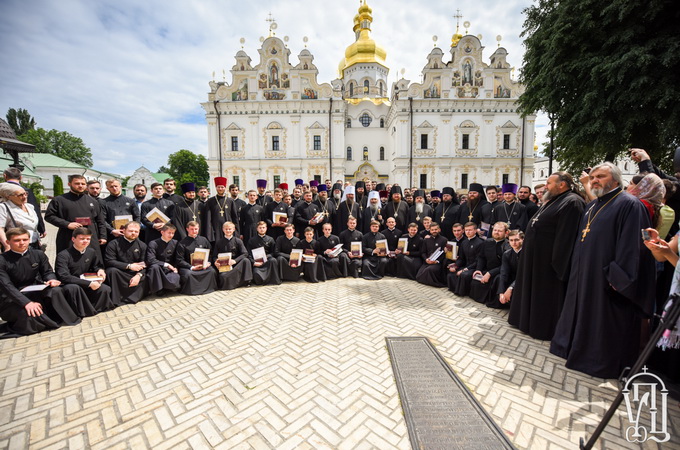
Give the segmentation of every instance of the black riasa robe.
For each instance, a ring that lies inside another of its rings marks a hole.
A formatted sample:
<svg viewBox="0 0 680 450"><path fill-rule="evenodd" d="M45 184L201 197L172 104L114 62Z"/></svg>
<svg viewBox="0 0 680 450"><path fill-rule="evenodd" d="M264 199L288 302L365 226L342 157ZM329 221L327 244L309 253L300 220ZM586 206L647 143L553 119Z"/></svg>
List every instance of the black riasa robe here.
<svg viewBox="0 0 680 450"><path fill-rule="evenodd" d="M486 303L487 299L492 291L493 282L495 278L500 274L502 258L505 251L509 249L509 245L506 239L498 241L490 238L483 242L477 258L477 264L475 270L482 272L483 275L489 273L491 279L486 283L473 279L471 283L469 296L479 303Z"/></svg>
<svg viewBox="0 0 680 450"><path fill-rule="evenodd" d="M351 242L361 242L363 238L362 233L356 229L352 230L346 229L340 233L339 238L340 241L343 245L343 250L347 255L348 258L347 263L347 272L348 276L352 276L354 278L358 278L362 263L362 258L358 257L350 258L351 250ZM361 252L364 252L363 247Z"/></svg>
<svg viewBox="0 0 680 450"><path fill-rule="evenodd" d="M362 278L369 280L378 280L383 278L385 274L385 270L387 266L387 257L373 254L373 251L376 247L376 241L385 239L385 236L379 232L374 233L370 231L362 236L362 250L363 254L362 267Z"/></svg>
<svg viewBox="0 0 680 450"><path fill-rule="evenodd" d="M267 224L267 232L266 234L270 236L276 241L277 238L284 235L284 227L280 226L274 227L273 217L275 212L280 213L286 214L288 217L289 207L287 204L282 201L281 202L271 201L265 207L264 216L264 220ZM292 217L289 217L287 222L292 223L293 219Z"/></svg>
<svg viewBox="0 0 680 450"><path fill-rule="evenodd" d="M230 239L223 237L217 240L212 250L212 256L211 261L215 261L219 253L231 253L231 258L235 263L230 271L220 272L215 265L215 270L218 270L218 289L223 290L231 290L241 286L247 286L253 279L252 265L251 261L248 257L248 252L245 246L241 240L234 236Z"/></svg>
<svg viewBox="0 0 680 450"><path fill-rule="evenodd" d="M474 222L479 227L481 226L482 220L484 217L483 213L484 205L488 203L485 199L479 197L477 203L473 205L471 204L470 200L464 203L460 206L459 213L458 221L463 224L470 222Z"/></svg>
<svg viewBox="0 0 680 450"><path fill-rule="evenodd" d="M249 258L253 266L253 282L257 285L269 285L267 284L281 285L280 273L276 258L271 254L274 250L275 244L274 240L266 234L262 236L257 234L248 241L247 248L249 252ZM264 248L267 260L260 266L255 266L255 260L252 253L253 249L263 247Z"/></svg>
<svg viewBox="0 0 680 450"><path fill-rule="evenodd" d="M216 195L208 199L204 205L204 212L205 216L203 219L205 231L204 235L212 244L223 236L222 226L225 222L230 221L235 224L235 226L238 230L238 215L232 199L228 196L220 196Z"/></svg>
<svg viewBox="0 0 680 450"><path fill-rule="evenodd" d="M111 297L111 290L109 286L103 283L96 290L90 289L91 281L80 278L80 276L86 273L97 273L100 269L104 269L104 265L93 249L88 247L82 254L72 246L57 255L55 267L56 274L59 280L64 284L71 284L80 286L94 308L98 312L106 311L115 308L114 304Z"/></svg>
<svg viewBox="0 0 680 450"><path fill-rule="evenodd" d="M420 232L425 229L422 220L426 217L430 217L433 222L439 223L439 219L435 215L435 209L431 206L423 202L423 211L419 213L416 212L416 203L409 207L407 220L405 225L407 226L411 223L416 223Z"/></svg>
<svg viewBox="0 0 680 450"><path fill-rule="evenodd" d="M566 359L566 367L600 378L618 378L625 366L632 366L639 353L641 320L652 315L654 305L655 265L652 255L644 245L639 230L650 227L651 223L647 210L638 199L624 192L613 198L621 190L618 188L589 204L579 227L583 231L588 223L588 212L592 207L590 229L583 240L578 236L574 250L566 300L551 343L550 352Z"/></svg>
<svg viewBox="0 0 680 450"><path fill-rule="evenodd" d="M441 202L436 206L433 219L432 220L440 224L441 230L441 234L449 240L453 240L453 235L452 228L454 224L459 222L460 205L452 201L450 202Z"/></svg>
<svg viewBox="0 0 680 450"><path fill-rule="evenodd" d="M131 215L133 221L140 222L140 212L134 200L128 197L121 195L115 197L111 195L103 199L101 203L103 206L103 213L105 217L105 223L107 231L107 235L106 239L110 241L117 237L112 234L114 221L116 216L125 215Z"/></svg>
<svg viewBox="0 0 680 450"><path fill-rule="evenodd" d="M319 207L315 204L310 202L309 204L303 201L303 202L298 203L295 209L294 220L295 227L296 233L300 238L304 238L304 229L308 227L315 227L308 222L319 212Z"/></svg>
<svg viewBox="0 0 680 450"><path fill-rule="evenodd" d="M423 239L419 234L415 234L412 238L408 233L401 235L402 238L408 238L407 244L403 253L399 253L396 257L397 277L415 280L418 272L423 263L423 259L421 257Z"/></svg>
<svg viewBox="0 0 680 450"><path fill-rule="evenodd" d="M333 201L328 200L324 202L320 199L318 199L313 202L318 208L318 210L324 214L324 220L320 223L314 226L316 233L317 237L323 236L323 223L329 223L333 226L332 230L335 231L336 227L336 217L337 213L336 209L336 205Z"/></svg>
<svg viewBox="0 0 680 450"><path fill-rule="evenodd" d="M503 293L510 287L514 288L518 266L522 250L516 251L512 248L505 251L502 257L501 268L500 274L494 279L490 293L485 303L487 307L499 309L506 309L510 307L510 303L500 303L499 296Z"/></svg>
<svg viewBox="0 0 680 450"><path fill-rule="evenodd" d="M177 228L175 235L175 239L180 240L184 239L187 235L186 226L191 221L196 221L199 225L199 235L206 237L205 236L206 231L205 222L205 204L197 200L190 200L184 199L175 205L172 221Z"/></svg>
<svg viewBox="0 0 680 450"><path fill-rule="evenodd" d="M149 289L152 294L157 294L164 290L169 291L179 291L181 284L181 279L179 273L174 272L165 265L172 265L174 268L176 250L178 241L172 238L169 242L165 242L161 237L150 242L147 248L145 260L147 265L147 281Z"/></svg>
<svg viewBox="0 0 680 450"><path fill-rule="evenodd" d="M240 232L243 237L242 239L244 243L248 243L252 237L257 236L257 223L265 220L264 212L264 208L256 203L252 205L248 203L241 208L239 218L239 228Z"/></svg>
<svg viewBox="0 0 680 450"><path fill-rule="evenodd" d="M567 190L544 205L535 220L530 221L527 227L522 251L523 255L518 268L516 283L511 302L508 322L533 338L543 340L551 340L564 303L569 275L572 251L580 232L579 226L585 209L585 201L578 194Z"/></svg>
<svg viewBox="0 0 680 450"><path fill-rule="evenodd" d="M477 256L484 241L476 235L472 239L465 238L458 249L458 258L455 264L456 268L456 272L448 272L447 277L447 283L449 290L460 296L468 296L473 274L477 264ZM456 275L458 271L463 271L460 275Z"/></svg>
<svg viewBox="0 0 680 450"><path fill-rule="evenodd" d="M162 212L172 221L174 216L175 204L170 199L164 198L158 199L154 197L144 202L141 208L140 219L143 225L146 227L145 232L145 243L149 244L152 241L161 237L160 231L156 230L153 226L154 224L147 219L146 216L149 212L155 208Z"/></svg>
<svg viewBox="0 0 680 450"><path fill-rule="evenodd" d="M191 237L187 236L178 242L175 257L175 265L178 269L181 280L181 284L180 293L187 295L200 295L210 293L215 291L217 286L216 279L216 275L214 269L210 267L198 270L191 270L191 254L198 248L211 250L210 242L203 236Z"/></svg>
<svg viewBox="0 0 680 450"><path fill-rule="evenodd" d="M490 226L492 228L494 223L499 222L503 222L508 223L509 229L513 230L517 229L525 231L528 221L526 210L526 208L520 201L516 201L511 204L505 202L501 202L493 208Z"/></svg>
<svg viewBox="0 0 680 450"><path fill-rule="evenodd" d="M290 240L284 235L276 238L273 255L276 259L280 276L282 281L298 281L302 272L302 264L296 267L290 267L290 254L296 247L300 239L294 236Z"/></svg>
<svg viewBox="0 0 680 450"><path fill-rule="evenodd" d="M145 261L147 247L146 244L137 239L131 242L123 237L119 237L108 243L105 254L104 261L106 268L106 282L111 288L111 297L114 304L118 306L124 303L136 303L142 300L148 293L146 274L146 269L137 272L127 269L128 264L143 262ZM137 286L130 287L129 282L137 273L141 273L141 278Z"/></svg>
<svg viewBox="0 0 680 450"><path fill-rule="evenodd" d="M325 272L327 279L343 278L347 276L347 268L349 260L346 252L342 251L338 256L334 257L326 254L326 251L333 248L340 243L339 237L332 234L327 238L323 235L318 238L318 241L321 247L322 255L321 257L323 262Z"/></svg>
<svg viewBox="0 0 680 450"><path fill-rule="evenodd" d="M403 200L398 202L391 201L387 202L381 213L383 220L387 220L389 217L393 217L395 219L396 223L395 227L402 230L406 229L408 223L407 223L409 207L407 203Z"/></svg>
<svg viewBox="0 0 680 450"><path fill-rule="evenodd" d="M437 235L436 237L431 236L428 238L423 240L421 256L424 262L418 271L415 279L420 283L437 287L444 287L443 277L445 268L443 266L445 259L445 252L438 258L436 264L427 264L425 261L438 249L445 250L445 248L447 241L445 237L441 235Z"/></svg>
<svg viewBox="0 0 680 450"><path fill-rule="evenodd" d="M321 244L316 239L309 242L305 239L300 239L296 245L296 249L302 249L304 254L308 254L311 252L316 255L315 262L302 262L303 278L308 282L314 283L326 281L326 276L321 256L322 250Z"/></svg>
<svg viewBox="0 0 680 450"><path fill-rule="evenodd" d="M356 202L352 202L351 205L347 201L343 201L338 205L336 217L337 225L334 229L335 229L339 236L343 231L348 229L347 223L350 215L357 219L357 226L361 224L361 220L362 216L359 206Z"/></svg>

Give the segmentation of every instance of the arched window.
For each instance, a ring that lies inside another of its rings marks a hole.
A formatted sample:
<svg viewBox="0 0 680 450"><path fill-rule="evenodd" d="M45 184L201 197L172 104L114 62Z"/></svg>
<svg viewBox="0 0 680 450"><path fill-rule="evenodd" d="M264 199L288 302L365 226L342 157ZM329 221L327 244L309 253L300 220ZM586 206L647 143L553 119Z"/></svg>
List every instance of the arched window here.
<svg viewBox="0 0 680 450"><path fill-rule="evenodd" d="M365 113L361 115L359 119L362 126L367 127L369 126L372 121L372 120L371 116L367 113Z"/></svg>
<svg viewBox="0 0 680 450"><path fill-rule="evenodd" d="M364 88L364 93L367 94L369 93L369 81L367 80L365 80L363 84Z"/></svg>
<svg viewBox="0 0 680 450"><path fill-rule="evenodd" d="M346 128L351 128L352 123L351 118L347 118L346 121Z"/></svg>
<svg viewBox="0 0 680 450"><path fill-rule="evenodd" d="M379 87L380 97L384 97L384 86L382 82L380 84L379 82Z"/></svg>
<svg viewBox="0 0 680 450"><path fill-rule="evenodd" d="M385 160L385 148L381 146L379 150L379 159L381 160Z"/></svg>
<svg viewBox="0 0 680 450"><path fill-rule="evenodd" d="M346 159L349 161L353 160L352 159L352 148L348 146L346 152Z"/></svg>
<svg viewBox="0 0 680 450"><path fill-rule="evenodd" d="M354 93L354 91L353 82L350 82L349 87L349 97L353 97Z"/></svg>
<svg viewBox="0 0 680 450"><path fill-rule="evenodd" d="M384 128L385 124L384 118L381 118L380 121L380 128Z"/></svg>
<svg viewBox="0 0 680 450"><path fill-rule="evenodd" d="M363 159L364 161L368 161L369 157L368 149L367 147L363 147Z"/></svg>

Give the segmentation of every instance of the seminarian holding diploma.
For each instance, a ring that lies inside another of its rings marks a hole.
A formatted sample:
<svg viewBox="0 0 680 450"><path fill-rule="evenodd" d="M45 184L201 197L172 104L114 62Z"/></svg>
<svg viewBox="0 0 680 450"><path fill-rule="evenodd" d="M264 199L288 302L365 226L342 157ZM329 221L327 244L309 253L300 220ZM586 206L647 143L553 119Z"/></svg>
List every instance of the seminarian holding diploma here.
<svg viewBox="0 0 680 450"><path fill-rule="evenodd" d="M123 303L137 303L147 295L146 270L145 258L147 246L138 239L140 228L139 222L130 222L123 228L124 234L107 245L104 261L106 268L106 282L110 285L112 301L117 305Z"/></svg>
<svg viewBox="0 0 680 450"><path fill-rule="evenodd" d="M416 280L421 283L437 287L444 287L443 278L444 270L442 266L446 258L445 249L447 242L446 238L440 235L440 227L438 223L434 222L430 226L430 236L423 241L422 250L422 258L425 262L420 268L416 276Z"/></svg>
<svg viewBox="0 0 680 450"><path fill-rule="evenodd" d="M362 249L364 256L362 262L362 278L369 280L378 280L383 278L385 274L385 269L387 265L387 259L388 245L384 235L379 232L380 222L375 220L370 223L370 231L364 234L362 238ZM365 214L368 210L368 207L364 212Z"/></svg>
<svg viewBox="0 0 680 450"><path fill-rule="evenodd" d="M175 266L175 258L177 245L178 241L174 239L176 228L172 223L166 223L160 229L161 237L153 240L148 244L145 261L147 266L147 282L151 294L161 295L166 291L178 291L180 287L180 278L178 270Z"/></svg>
<svg viewBox="0 0 680 450"><path fill-rule="evenodd" d="M321 245L318 241L314 239L315 230L311 227L307 227L304 231L304 238L299 240L295 249L302 250L304 255L302 264L303 268L303 277L308 282L314 283L326 281L326 276L322 260L321 251L322 253Z"/></svg>
<svg viewBox="0 0 680 450"><path fill-rule="evenodd" d="M347 267L349 260L346 252L342 250L342 244L337 236L332 234L332 225L329 223L324 223L322 227L323 235L318 238L321 247L324 269L327 279L343 278L347 276ZM334 250L340 244L340 250Z"/></svg>
<svg viewBox="0 0 680 450"><path fill-rule="evenodd" d="M186 236L177 245L175 265L179 272L181 280L181 293L187 295L198 295L210 293L216 290L216 275L214 270L210 267L211 263L209 258L211 246L207 238L199 235L199 223L195 221L189 221L186 225Z"/></svg>
<svg viewBox="0 0 680 450"><path fill-rule="evenodd" d="M266 222L260 221L256 226L256 234L248 241L247 248L250 253L249 257L251 260L253 268L253 282L258 285L266 285L270 284L281 285L280 270L277 261L273 255L275 244L274 240L266 234L267 228Z"/></svg>
<svg viewBox="0 0 680 450"><path fill-rule="evenodd" d="M0 255L0 317L7 322L9 331L21 335L28 335L51 329L55 329L62 325L76 325L82 320L71 305L77 306L82 316L96 314L79 286L72 285L62 288L50 266L46 255L40 250L29 248L30 239L28 231L22 228L9 228L6 233L10 250ZM20 292L28 286L35 286L32 292Z"/></svg>
<svg viewBox="0 0 680 450"><path fill-rule="evenodd" d="M421 256L421 251L423 239L418 233L418 226L415 222L408 225L408 232L401 236L400 240L406 239L405 245L402 245L403 249L398 246L395 252L396 258L397 277L406 278L411 280L415 280L419 269L423 263Z"/></svg>
<svg viewBox="0 0 680 450"><path fill-rule="evenodd" d="M284 228L284 235L277 238L274 245L273 255L276 259L279 269L280 276L282 281L298 281L302 271L302 264L292 265L290 263L291 252L295 249L300 239L294 236L295 228L292 224L287 224Z"/></svg>
<svg viewBox="0 0 680 450"><path fill-rule="evenodd" d="M164 224L160 219L155 222L150 221L147 215L156 209L170 220L174 216L175 204L170 199L163 197L164 188L161 183L156 182L150 185L152 198L143 203L141 209L141 220L146 228L145 236L147 245L152 241L161 237L160 231Z"/></svg>
<svg viewBox="0 0 680 450"><path fill-rule="evenodd" d="M96 311L100 312L113 309L116 305L112 301L110 287L103 283L106 277L103 262L89 246L92 235L90 230L85 227L73 229L72 246L57 255L55 268L58 279L65 285L75 285L80 286Z"/></svg>
<svg viewBox="0 0 680 450"><path fill-rule="evenodd" d="M113 179L106 180L106 187L110 194L101 201L105 218L107 233L107 241L111 241L116 238L123 235L122 228L117 224L124 220L140 222L140 212L134 200L123 195L120 181Z"/></svg>
<svg viewBox="0 0 680 450"><path fill-rule="evenodd" d="M347 255L348 259L347 274L354 278L358 278L362 263L363 254L361 250L361 245L363 237L362 233L356 229L357 221L356 217L350 216L347 222L347 228L339 234L339 241L343 244L343 248Z"/></svg>
<svg viewBox="0 0 680 450"><path fill-rule="evenodd" d="M252 265L246 247L240 239L235 236L236 228L234 222L225 222L223 225L223 237L217 240L212 250L212 260L215 261L214 265L218 271L218 288L221 290L231 290L241 286L247 285L253 280ZM227 261L221 257L226 255L227 253L230 257ZM229 267L221 267L224 265Z"/></svg>
<svg viewBox="0 0 680 450"><path fill-rule="evenodd" d="M508 225L504 222L497 222L493 225L492 232L492 237L483 242L477 257L477 263L472 278L470 291L470 295L476 302L485 303L491 291L494 279L500 274L502 258L505 251L510 249L509 245L506 239L508 231Z"/></svg>

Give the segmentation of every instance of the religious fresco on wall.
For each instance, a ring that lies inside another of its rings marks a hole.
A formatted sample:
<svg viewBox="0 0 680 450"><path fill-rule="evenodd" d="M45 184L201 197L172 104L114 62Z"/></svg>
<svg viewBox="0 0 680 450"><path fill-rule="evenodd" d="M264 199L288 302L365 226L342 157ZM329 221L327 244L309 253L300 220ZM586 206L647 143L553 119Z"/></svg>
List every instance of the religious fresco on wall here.
<svg viewBox="0 0 680 450"><path fill-rule="evenodd" d="M285 98L285 92L274 90L266 90L268 91L264 91L264 96L266 100L281 100Z"/></svg>
<svg viewBox="0 0 680 450"><path fill-rule="evenodd" d="M261 73L258 82L258 88L261 89L266 89L267 87L267 74L263 73Z"/></svg>
<svg viewBox="0 0 680 450"><path fill-rule="evenodd" d="M248 79L244 79L240 81L239 87L236 91L232 93L232 101L243 101L248 100Z"/></svg>
<svg viewBox="0 0 680 450"><path fill-rule="evenodd" d="M318 92L314 90L311 88L309 79L305 78L302 78L301 81L302 87L301 98L304 99L317 99L318 97Z"/></svg>
<svg viewBox="0 0 680 450"><path fill-rule="evenodd" d="M470 60L468 59L463 63L462 68L462 85L468 84L473 85L473 66Z"/></svg>
<svg viewBox="0 0 680 450"><path fill-rule="evenodd" d="M289 89L290 87L290 82L289 77L287 73L283 73L281 76L282 84L282 88L285 89Z"/></svg>
<svg viewBox="0 0 680 450"><path fill-rule="evenodd" d="M452 78L452 87L456 87L461 86L461 73L458 71L454 71Z"/></svg>
<svg viewBox="0 0 680 450"><path fill-rule="evenodd" d="M478 87L483 87L483 82L482 73L481 71L477 71L475 74L475 80L474 85Z"/></svg>
<svg viewBox="0 0 680 450"><path fill-rule="evenodd" d="M427 89L425 89L424 94L424 98L440 98L441 94L441 77L435 77L433 80L432 86Z"/></svg>
<svg viewBox="0 0 680 450"><path fill-rule="evenodd" d="M479 89L476 87L471 87L470 85L466 85L463 87L458 87L457 90L457 97L460 98L477 98L479 94Z"/></svg>
<svg viewBox="0 0 680 450"><path fill-rule="evenodd" d="M278 66L276 62L272 62L270 66L269 65L269 70L268 87L271 89L280 87L279 70Z"/></svg>
<svg viewBox="0 0 680 450"><path fill-rule="evenodd" d="M502 78L498 76L494 76L494 98L511 98L511 89L504 87L502 82Z"/></svg>

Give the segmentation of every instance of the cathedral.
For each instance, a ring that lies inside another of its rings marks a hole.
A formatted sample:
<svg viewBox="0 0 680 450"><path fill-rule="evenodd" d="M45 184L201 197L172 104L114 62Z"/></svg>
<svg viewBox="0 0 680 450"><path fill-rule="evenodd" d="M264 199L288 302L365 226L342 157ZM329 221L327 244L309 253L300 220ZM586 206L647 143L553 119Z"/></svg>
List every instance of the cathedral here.
<svg viewBox="0 0 680 450"><path fill-rule="evenodd" d="M294 179L356 181L365 179L436 190L446 185L465 190L471 182L499 185L505 183L530 184L533 172L535 116L520 117L516 101L523 87L512 78L506 50L499 46L484 62L482 42L475 35L453 33L448 55L437 46L423 60L422 83L414 83L402 78L388 86L387 51L372 39L373 11L364 0L354 18L354 42L347 46L338 66L338 78L329 82L319 82L313 55L305 47L293 61L288 44L275 35L276 24L271 24L269 36L261 42L257 65L242 49L235 54L231 83L211 81L208 101L203 103L208 127L209 167L211 176L224 176L242 189L253 189L257 178L267 179L269 189L281 183L294 184Z"/></svg>

